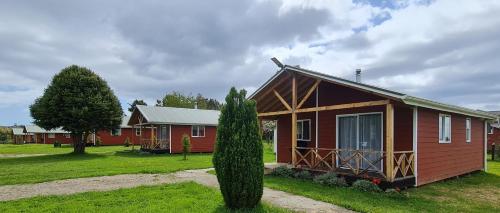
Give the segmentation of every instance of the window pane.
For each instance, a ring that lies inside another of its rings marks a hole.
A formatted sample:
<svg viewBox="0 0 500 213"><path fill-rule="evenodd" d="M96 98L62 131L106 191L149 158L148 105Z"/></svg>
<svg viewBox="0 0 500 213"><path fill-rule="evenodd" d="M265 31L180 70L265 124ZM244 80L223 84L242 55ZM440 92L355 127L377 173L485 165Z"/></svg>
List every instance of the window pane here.
<svg viewBox="0 0 500 213"><path fill-rule="evenodd" d="M297 138L298 140L302 140L303 136L302 138L303 135L302 132L302 121L298 121L297 124Z"/></svg>
<svg viewBox="0 0 500 213"><path fill-rule="evenodd" d="M444 130L443 125L444 127L443 123L444 121L443 116L440 115L439 118L439 140L442 141L443 141L444 137Z"/></svg>
<svg viewBox="0 0 500 213"><path fill-rule="evenodd" d="M446 141L450 141L451 139L451 117L447 116L446 115L445 120L446 131L445 134L445 139Z"/></svg>
<svg viewBox="0 0 500 213"><path fill-rule="evenodd" d="M303 131L302 136L304 140L310 140L310 122L309 120L305 120L304 122L303 120L303 125L302 129Z"/></svg>
<svg viewBox="0 0 500 213"><path fill-rule="evenodd" d="M203 126L199 126L199 135L200 137L204 137L205 135L205 127Z"/></svg>
<svg viewBox="0 0 500 213"><path fill-rule="evenodd" d="M198 126L192 126L192 136L198 136L198 129L197 131Z"/></svg>

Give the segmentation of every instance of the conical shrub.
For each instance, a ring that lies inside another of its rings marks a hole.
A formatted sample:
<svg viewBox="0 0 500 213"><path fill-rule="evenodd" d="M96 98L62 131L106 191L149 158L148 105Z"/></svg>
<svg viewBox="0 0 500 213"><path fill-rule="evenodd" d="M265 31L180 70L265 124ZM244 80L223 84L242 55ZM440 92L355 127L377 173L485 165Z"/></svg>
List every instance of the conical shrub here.
<svg viewBox="0 0 500 213"><path fill-rule="evenodd" d="M226 98L226 103L222 108L217 131L217 138L213 161L220 187L226 206L231 209L252 208L258 204L263 194L263 149L257 116L256 105L255 101L246 99L246 91L242 89L239 93L233 86Z"/></svg>

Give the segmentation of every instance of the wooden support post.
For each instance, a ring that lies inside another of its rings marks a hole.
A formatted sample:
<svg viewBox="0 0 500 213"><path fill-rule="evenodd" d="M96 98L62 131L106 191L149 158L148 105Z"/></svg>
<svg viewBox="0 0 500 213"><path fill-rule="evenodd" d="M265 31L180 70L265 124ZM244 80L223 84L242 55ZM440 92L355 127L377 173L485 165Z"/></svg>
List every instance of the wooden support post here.
<svg viewBox="0 0 500 213"><path fill-rule="evenodd" d="M394 109L392 104L388 103L386 106L386 163L386 175L387 179L390 183L394 181L394 176L393 172L394 168L394 142L393 138L394 132Z"/></svg>
<svg viewBox="0 0 500 213"><path fill-rule="evenodd" d="M291 131L292 137L291 136L292 141L292 163L295 167L296 165L296 157L297 137L297 116L295 111L297 106L297 94L296 79L295 75L293 75L292 80L292 111L291 115L292 119L291 118L292 126L292 133Z"/></svg>

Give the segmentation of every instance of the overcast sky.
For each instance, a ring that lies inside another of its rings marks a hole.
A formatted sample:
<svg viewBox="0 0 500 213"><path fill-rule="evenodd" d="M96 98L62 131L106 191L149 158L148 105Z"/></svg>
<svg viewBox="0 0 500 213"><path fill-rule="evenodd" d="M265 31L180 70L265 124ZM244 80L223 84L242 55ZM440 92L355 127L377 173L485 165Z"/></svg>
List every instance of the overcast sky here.
<svg viewBox="0 0 500 213"><path fill-rule="evenodd" d="M174 90L194 94L198 93L221 100L232 85L253 92L278 69L269 59L275 56L288 65L296 65L353 80L355 68L363 68L363 82L439 101L484 110L500 110L500 1L399 1L395 3L363 0L355 1L242 0L210 1L179 0L159 1L90 0L82 1L45 1L1 0L0 13L0 125L27 124L31 122L28 107L43 91L53 76L63 68L72 64L88 67L107 80L124 107L135 98L143 99L152 104L166 93Z"/></svg>

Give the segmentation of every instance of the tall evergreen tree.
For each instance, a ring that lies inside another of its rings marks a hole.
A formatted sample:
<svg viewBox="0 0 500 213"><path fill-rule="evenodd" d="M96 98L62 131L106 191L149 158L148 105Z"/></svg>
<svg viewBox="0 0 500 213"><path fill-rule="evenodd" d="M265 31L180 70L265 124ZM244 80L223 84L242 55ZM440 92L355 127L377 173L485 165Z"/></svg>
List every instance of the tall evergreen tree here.
<svg viewBox="0 0 500 213"><path fill-rule="evenodd" d="M257 116L256 105L255 101L246 99L246 91L242 90L239 92L233 87L226 98L226 103L222 108L217 131L217 138L213 160L214 165L222 194L227 207L232 209L245 208L253 208L258 204L262 196L263 190L263 149Z"/></svg>

